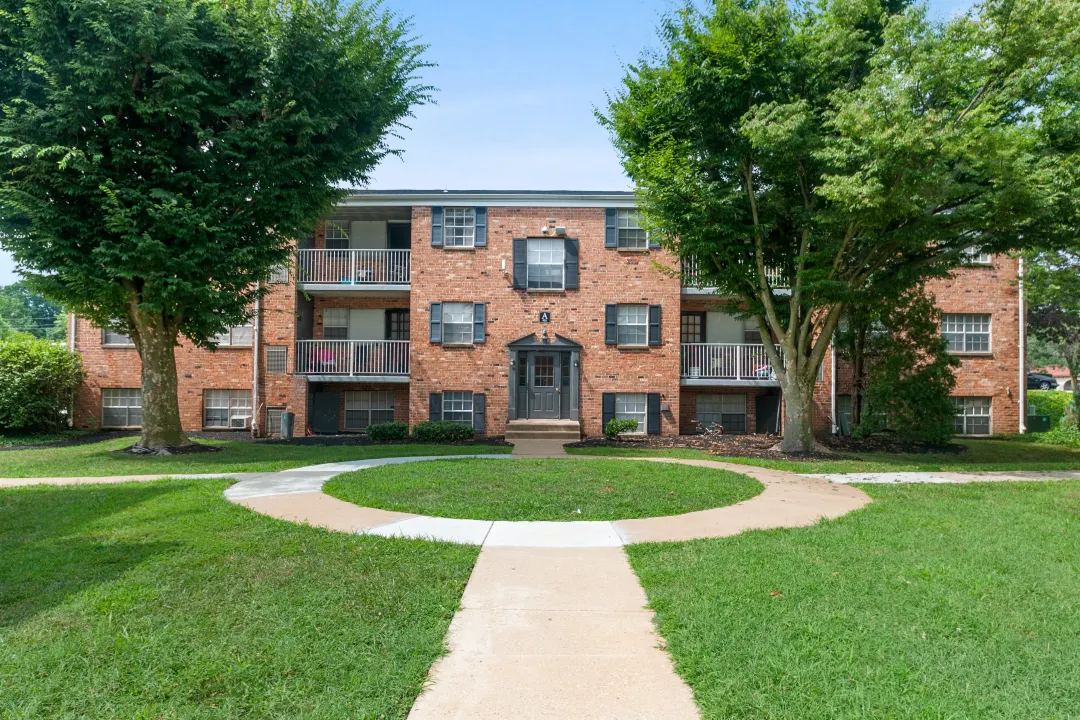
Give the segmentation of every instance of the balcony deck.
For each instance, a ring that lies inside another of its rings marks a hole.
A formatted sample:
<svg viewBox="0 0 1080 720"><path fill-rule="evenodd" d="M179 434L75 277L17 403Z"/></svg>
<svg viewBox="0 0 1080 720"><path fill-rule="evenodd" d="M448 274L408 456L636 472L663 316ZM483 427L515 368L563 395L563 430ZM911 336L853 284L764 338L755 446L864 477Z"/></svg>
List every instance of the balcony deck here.
<svg viewBox="0 0 1080 720"><path fill-rule="evenodd" d="M780 387L763 344L707 343L682 343L681 350L680 384L684 386Z"/></svg>
<svg viewBox="0 0 1080 720"><path fill-rule="evenodd" d="M408 293L411 288L411 250L363 249L305 249L297 252L298 287L305 292L317 294L351 294L362 292L385 294Z"/></svg>
<svg viewBox="0 0 1080 720"><path fill-rule="evenodd" d="M306 375L309 381L330 382L360 382L409 383L409 341L385 340L378 341L360 340L300 340L296 342L295 374Z"/></svg>

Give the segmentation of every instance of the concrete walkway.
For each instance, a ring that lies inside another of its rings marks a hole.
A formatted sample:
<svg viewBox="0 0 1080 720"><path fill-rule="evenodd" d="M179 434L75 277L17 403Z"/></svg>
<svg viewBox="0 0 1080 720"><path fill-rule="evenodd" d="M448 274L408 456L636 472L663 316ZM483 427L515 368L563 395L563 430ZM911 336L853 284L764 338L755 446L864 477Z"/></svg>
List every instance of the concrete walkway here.
<svg viewBox="0 0 1080 720"><path fill-rule="evenodd" d="M806 474L805 477L827 480L834 483L901 484L914 483L947 484L985 482L1044 481L1067 479L1080 479L1080 471L997 471L949 472L945 471L929 472L925 471L919 472L905 472L850 473L842 474Z"/></svg>

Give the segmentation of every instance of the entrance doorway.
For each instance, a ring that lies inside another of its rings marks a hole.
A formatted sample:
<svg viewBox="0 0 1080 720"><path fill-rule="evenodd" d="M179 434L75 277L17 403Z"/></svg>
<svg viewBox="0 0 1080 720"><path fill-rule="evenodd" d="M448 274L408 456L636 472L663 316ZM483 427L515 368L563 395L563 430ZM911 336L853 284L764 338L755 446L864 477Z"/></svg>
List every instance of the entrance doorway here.
<svg viewBox="0 0 1080 720"><path fill-rule="evenodd" d="M528 417L540 419L560 419L561 409L559 380L561 375L560 368L560 354L532 352L528 354L528 396L529 400Z"/></svg>
<svg viewBox="0 0 1080 720"><path fill-rule="evenodd" d="M509 420L579 420L579 397L581 345L557 335L553 338L545 337L539 340L534 336L527 336L509 344Z"/></svg>

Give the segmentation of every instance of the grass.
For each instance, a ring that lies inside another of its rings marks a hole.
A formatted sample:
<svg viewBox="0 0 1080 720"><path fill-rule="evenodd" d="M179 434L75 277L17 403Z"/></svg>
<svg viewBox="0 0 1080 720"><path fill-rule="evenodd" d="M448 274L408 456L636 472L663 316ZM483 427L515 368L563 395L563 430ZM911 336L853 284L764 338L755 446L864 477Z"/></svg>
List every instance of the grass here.
<svg viewBox="0 0 1080 720"><path fill-rule="evenodd" d="M681 674L691 686L706 718L1080 718L1080 482L1063 481L1047 483L987 483L945 486L872 486L864 488L877 502L848 516L804 529L754 532L719 540L631 546L627 550Z"/></svg>
<svg viewBox="0 0 1080 720"><path fill-rule="evenodd" d="M610 520L669 515L732 504L756 495L763 489L759 482L735 473L687 466L641 462L600 462L592 460L517 459L513 460L447 460L417 464L384 466L338 476L323 486L326 493L358 505L444 517L492 520Z"/></svg>
<svg viewBox="0 0 1080 720"><path fill-rule="evenodd" d="M0 434L0 447L12 447L32 445L46 445L74 439L87 434L88 431L68 429L52 433L44 433L24 434L12 433Z"/></svg>
<svg viewBox="0 0 1080 720"><path fill-rule="evenodd" d="M87 718L405 718L431 664L443 651L444 636L479 551L473 547L328 532L262 517L222 499L226 481L204 480L56 488L38 487L0 491L0 718Z"/></svg>
<svg viewBox="0 0 1080 720"><path fill-rule="evenodd" d="M503 446L457 446L413 444L399 445L333 446L295 445L203 440L199 442L223 447L220 452L162 456L138 456L114 451L132 445L134 438L121 438L77 446L0 452L0 477L100 476L144 474L183 474L241 472L271 472L314 464L383 457L417 455L500 454L511 452L511 448Z"/></svg>
<svg viewBox="0 0 1080 720"><path fill-rule="evenodd" d="M886 472L907 471L1080 470L1080 448L1075 448L1041 443L1033 435L1025 436L976 440L958 439L957 443L965 446L968 450L964 453L916 454L895 454L869 453L853 455L841 460L801 461L713 456L698 450L682 448L664 449L602 447L566 449L569 454L635 457L655 456L706 459L806 473Z"/></svg>

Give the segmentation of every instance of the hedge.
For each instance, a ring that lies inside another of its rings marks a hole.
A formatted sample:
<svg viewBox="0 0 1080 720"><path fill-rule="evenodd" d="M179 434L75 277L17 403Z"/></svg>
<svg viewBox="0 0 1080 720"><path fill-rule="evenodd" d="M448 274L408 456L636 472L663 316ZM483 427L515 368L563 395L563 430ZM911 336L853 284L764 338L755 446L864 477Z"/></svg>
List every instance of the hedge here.
<svg viewBox="0 0 1080 720"><path fill-rule="evenodd" d="M17 337L0 342L0 430L24 433L43 431L55 432L66 426L76 390L86 376L80 356L69 351L61 344L52 341L28 337Z"/></svg>
<svg viewBox="0 0 1080 720"><path fill-rule="evenodd" d="M1050 428L1058 427L1065 410L1071 401L1073 396L1071 392L1067 392L1056 390L1029 390L1027 395L1029 408L1033 410L1035 415L1047 415L1050 419Z"/></svg>

